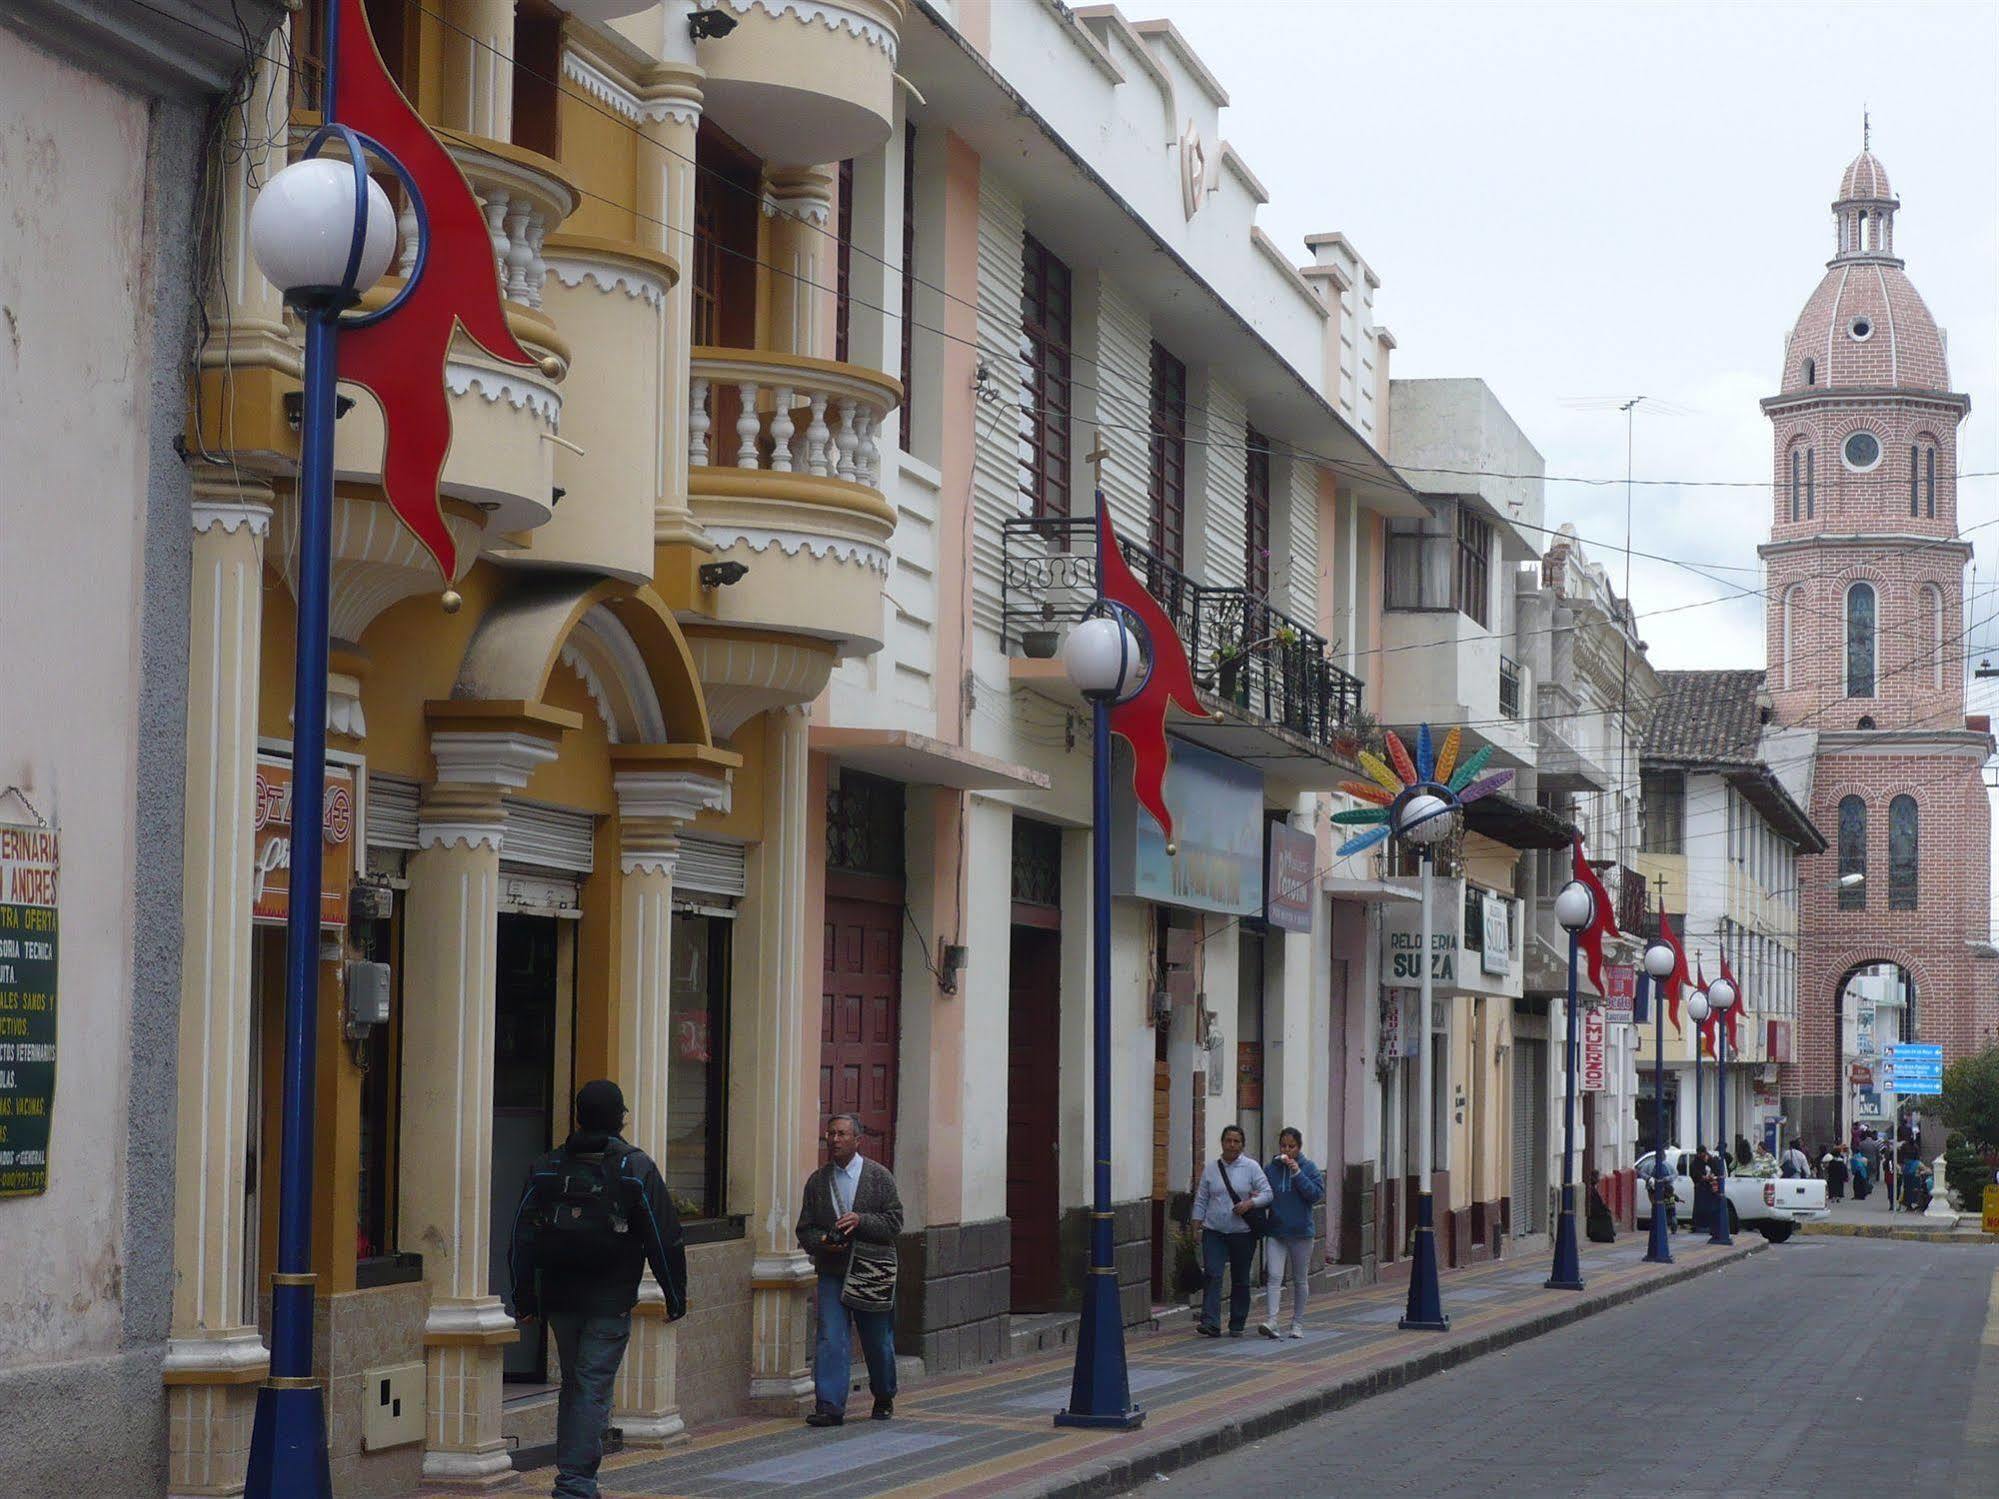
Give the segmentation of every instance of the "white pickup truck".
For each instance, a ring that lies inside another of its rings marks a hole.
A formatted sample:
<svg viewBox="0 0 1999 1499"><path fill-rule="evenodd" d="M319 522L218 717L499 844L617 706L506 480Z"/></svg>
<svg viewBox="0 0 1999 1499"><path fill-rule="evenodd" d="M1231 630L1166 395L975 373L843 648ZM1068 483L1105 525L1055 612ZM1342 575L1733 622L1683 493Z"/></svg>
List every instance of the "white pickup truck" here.
<svg viewBox="0 0 1999 1499"><path fill-rule="evenodd" d="M1815 1178L1782 1178L1773 1164L1765 1162L1745 1168L1730 1167L1726 1185L1732 1233L1747 1224L1773 1243L1781 1243L1791 1237L1797 1223L1829 1218L1825 1181ZM1694 1153L1670 1146L1665 1152L1667 1165L1673 1176L1675 1199L1682 1222L1690 1218L1694 1200L1693 1182L1686 1172ZM1647 1152L1635 1163L1638 1186L1636 1209L1638 1227L1650 1227L1651 1206L1648 1186L1656 1169L1652 1152Z"/></svg>

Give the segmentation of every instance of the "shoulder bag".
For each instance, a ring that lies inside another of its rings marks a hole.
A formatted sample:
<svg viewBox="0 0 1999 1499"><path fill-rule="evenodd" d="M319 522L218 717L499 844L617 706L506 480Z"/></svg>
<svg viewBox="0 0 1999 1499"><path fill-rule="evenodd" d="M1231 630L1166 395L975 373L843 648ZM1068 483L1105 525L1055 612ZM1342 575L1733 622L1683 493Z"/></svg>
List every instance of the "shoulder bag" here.
<svg viewBox="0 0 1999 1499"><path fill-rule="evenodd" d="M1252 1236L1260 1238L1268 1236L1270 1229L1270 1215L1268 1207L1252 1207L1248 1213L1242 1215L1245 1224ZM1233 1186L1225 1163L1217 1159L1216 1165L1224 1187L1233 1204L1239 1204L1242 1200Z"/></svg>
<svg viewBox="0 0 1999 1499"><path fill-rule="evenodd" d="M841 1303L854 1311L887 1312L893 1309L897 1275L897 1254L894 1246L868 1243L855 1239L850 1248L840 1296ZM857 1204L860 1190L857 1185L855 1198Z"/></svg>

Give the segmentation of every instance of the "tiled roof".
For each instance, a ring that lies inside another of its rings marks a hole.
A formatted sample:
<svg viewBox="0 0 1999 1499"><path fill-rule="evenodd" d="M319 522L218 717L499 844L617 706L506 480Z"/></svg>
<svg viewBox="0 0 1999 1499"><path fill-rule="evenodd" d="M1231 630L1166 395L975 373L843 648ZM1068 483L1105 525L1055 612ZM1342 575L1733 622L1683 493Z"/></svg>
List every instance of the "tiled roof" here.
<svg viewBox="0 0 1999 1499"><path fill-rule="evenodd" d="M1661 693L1654 701L1640 751L1644 760L1727 765L1756 765L1763 726L1758 700L1766 678L1763 670L1660 671Z"/></svg>

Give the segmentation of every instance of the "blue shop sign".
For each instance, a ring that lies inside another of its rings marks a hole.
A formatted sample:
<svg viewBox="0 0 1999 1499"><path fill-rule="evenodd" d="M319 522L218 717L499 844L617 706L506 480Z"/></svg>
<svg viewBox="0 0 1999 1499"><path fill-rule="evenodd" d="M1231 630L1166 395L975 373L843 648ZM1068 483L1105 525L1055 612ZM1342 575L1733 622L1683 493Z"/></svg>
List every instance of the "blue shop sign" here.
<svg viewBox="0 0 1999 1499"><path fill-rule="evenodd" d="M1264 903L1264 835L1263 778L1255 768L1181 740L1172 738L1164 794L1176 820L1177 855L1167 856L1164 836L1149 814L1137 808L1131 791L1129 750L1119 744L1114 767L1114 893L1164 904L1237 916L1262 916Z"/></svg>

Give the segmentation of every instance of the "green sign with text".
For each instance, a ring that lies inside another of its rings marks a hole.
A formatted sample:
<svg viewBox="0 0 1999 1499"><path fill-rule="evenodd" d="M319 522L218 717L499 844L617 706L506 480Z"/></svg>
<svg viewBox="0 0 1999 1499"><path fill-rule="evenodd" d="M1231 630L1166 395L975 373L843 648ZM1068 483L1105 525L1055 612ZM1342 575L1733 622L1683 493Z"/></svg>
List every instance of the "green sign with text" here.
<svg viewBox="0 0 1999 1499"><path fill-rule="evenodd" d="M0 1197L37 1194L46 1191L57 1043L57 909L58 837L53 829L0 823Z"/></svg>

